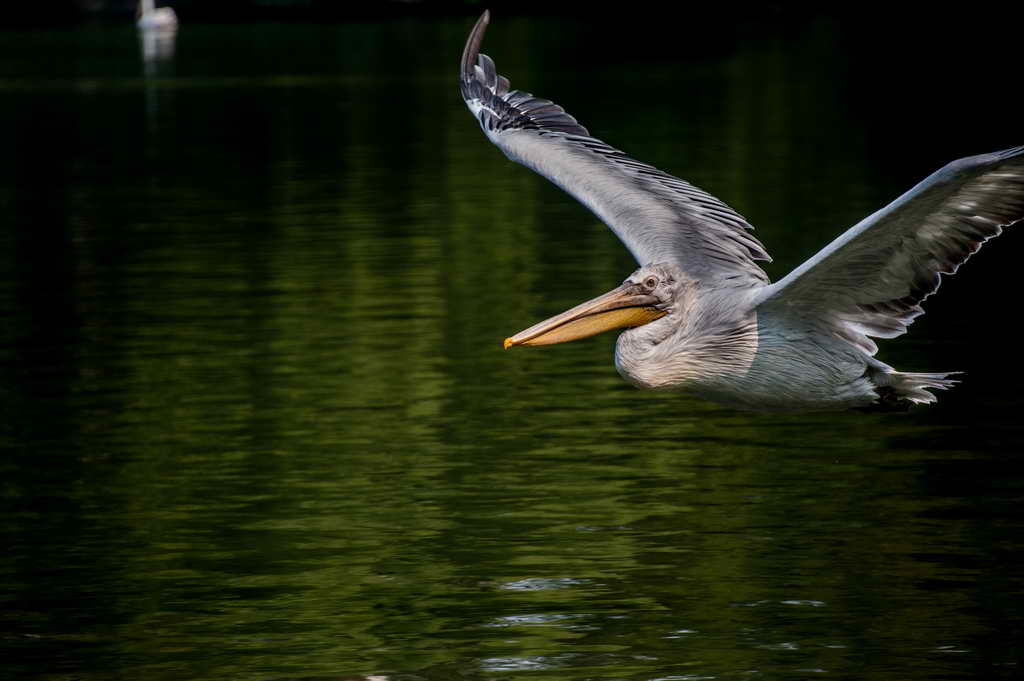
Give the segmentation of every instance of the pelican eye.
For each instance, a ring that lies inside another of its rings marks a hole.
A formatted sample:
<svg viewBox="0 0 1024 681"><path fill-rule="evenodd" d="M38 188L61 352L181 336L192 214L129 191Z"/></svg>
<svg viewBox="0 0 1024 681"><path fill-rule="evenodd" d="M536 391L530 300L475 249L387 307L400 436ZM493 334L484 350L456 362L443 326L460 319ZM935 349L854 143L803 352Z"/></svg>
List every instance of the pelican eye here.
<svg viewBox="0 0 1024 681"><path fill-rule="evenodd" d="M658 279L652 276L647 278L644 282L644 286L649 290L653 290L657 287L658 283Z"/></svg>

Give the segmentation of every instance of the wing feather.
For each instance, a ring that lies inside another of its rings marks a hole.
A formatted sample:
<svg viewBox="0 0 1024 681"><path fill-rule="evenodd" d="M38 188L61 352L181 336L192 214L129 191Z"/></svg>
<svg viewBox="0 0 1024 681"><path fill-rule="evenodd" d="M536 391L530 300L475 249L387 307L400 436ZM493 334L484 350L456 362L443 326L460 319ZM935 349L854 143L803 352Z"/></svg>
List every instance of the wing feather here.
<svg viewBox="0 0 1024 681"><path fill-rule="evenodd" d="M802 315L825 318L842 337L873 355L878 348L869 337L892 338L902 334L917 316L923 314L922 302L939 288L942 275L951 275L988 240L999 235L1004 228L1024 219L1024 146L954 161L937 171L890 204L861 221L777 283L765 288L760 296L762 308L788 309Z"/></svg>
<svg viewBox="0 0 1024 681"><path fill-rule="evenodd" d="M490 16L485 11L469 36L462 58L461 92L471 112L477 117L484 132L510 159L531 168L573 196L613 230L641 265L664 262L676 263L691 277L720 286L747 286L768 284L768 277L754 261L770 259L746 220L723 202L691 184L634 159L590 135L586 128L557 104L511 88L508 80L497 74L493 60L478 51Z"/></svg>

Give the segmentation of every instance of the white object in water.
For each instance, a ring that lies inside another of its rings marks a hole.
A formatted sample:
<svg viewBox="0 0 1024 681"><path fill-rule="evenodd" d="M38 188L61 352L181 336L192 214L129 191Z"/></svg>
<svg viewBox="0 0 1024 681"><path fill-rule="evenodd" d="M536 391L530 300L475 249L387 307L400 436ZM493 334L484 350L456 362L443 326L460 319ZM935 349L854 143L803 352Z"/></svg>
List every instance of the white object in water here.
<svg viewBox="0 0 1024 681"><path fill-rule="evenodd" d="M137 27L141 29L154 29L173 30L177 28L178 21L175 11L169 7L154 8L154 0L140 0L137 11Z"/></svg>

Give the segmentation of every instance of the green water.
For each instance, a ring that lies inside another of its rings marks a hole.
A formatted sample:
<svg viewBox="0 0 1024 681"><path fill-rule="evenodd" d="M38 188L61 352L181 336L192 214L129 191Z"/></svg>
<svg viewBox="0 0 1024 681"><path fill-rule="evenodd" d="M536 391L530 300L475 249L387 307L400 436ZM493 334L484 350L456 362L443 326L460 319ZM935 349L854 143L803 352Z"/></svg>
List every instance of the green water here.
<svg viewBox="0 0 1024 681"><path fill-rule="evenodd" d="M501 351L503 337L615 285L634 268L625 250L585 210L490 147L458 98L454 74L469 18L331 26L184 26L171 56L144 64L134 29L106 26L0 33L6 56L0 65L0 320L0 677L52 681L118 679L344 679L378 674L392 680L1012 679L1020 674L1024 619L1020 369L1011 321L1021 234L1006 234L946 283L907 337L883 345L882 359L908 370L966 370L964 383L933 406L900 415L746 415L682 396L640 393L623 383L612 366L612 335L552 348ZM516 85L556 99L605 140L715 193L747 216L776 260L767 269L776 279L847 227L952 158L1021 144L1019 111L986 100L1015 70L998 49L951 54L919 34L911 43L828 20L745 27L716 40L649 45L625 29L616 50L604 25L497 16L484 48Z"/></svg>

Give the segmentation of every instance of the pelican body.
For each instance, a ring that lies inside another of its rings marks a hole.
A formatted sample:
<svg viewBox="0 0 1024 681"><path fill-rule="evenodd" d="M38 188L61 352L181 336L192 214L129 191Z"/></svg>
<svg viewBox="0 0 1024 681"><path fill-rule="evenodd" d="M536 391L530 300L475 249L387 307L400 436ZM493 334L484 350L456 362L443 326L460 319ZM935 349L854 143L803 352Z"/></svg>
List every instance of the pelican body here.
<svg viewBox="0 0 1024 681"><path fill-rule="evenodd" d="M614 359L619 373L638 389L679 390L732 407L755 410L906 409L910 404L935 402L934 389L946 389L956 382L949 373L903 373L876 359L875 338L896 338L923 310L920 303L939 288L941 274L951 274L986 241L1024 217L1024 146L958 160L941 168L887 206L859 222L778 282L772 284L756 261L771 260L745 219L722 201L684 181L634 159L595 138L559 105L512 88L480 48L490 15L485 11L468 37L462 59L460 92L488 138L512 160L535 170L577 199L613 230L641 266L617 288L507 338L504 346L556 344L620 328Z"/></svg>

